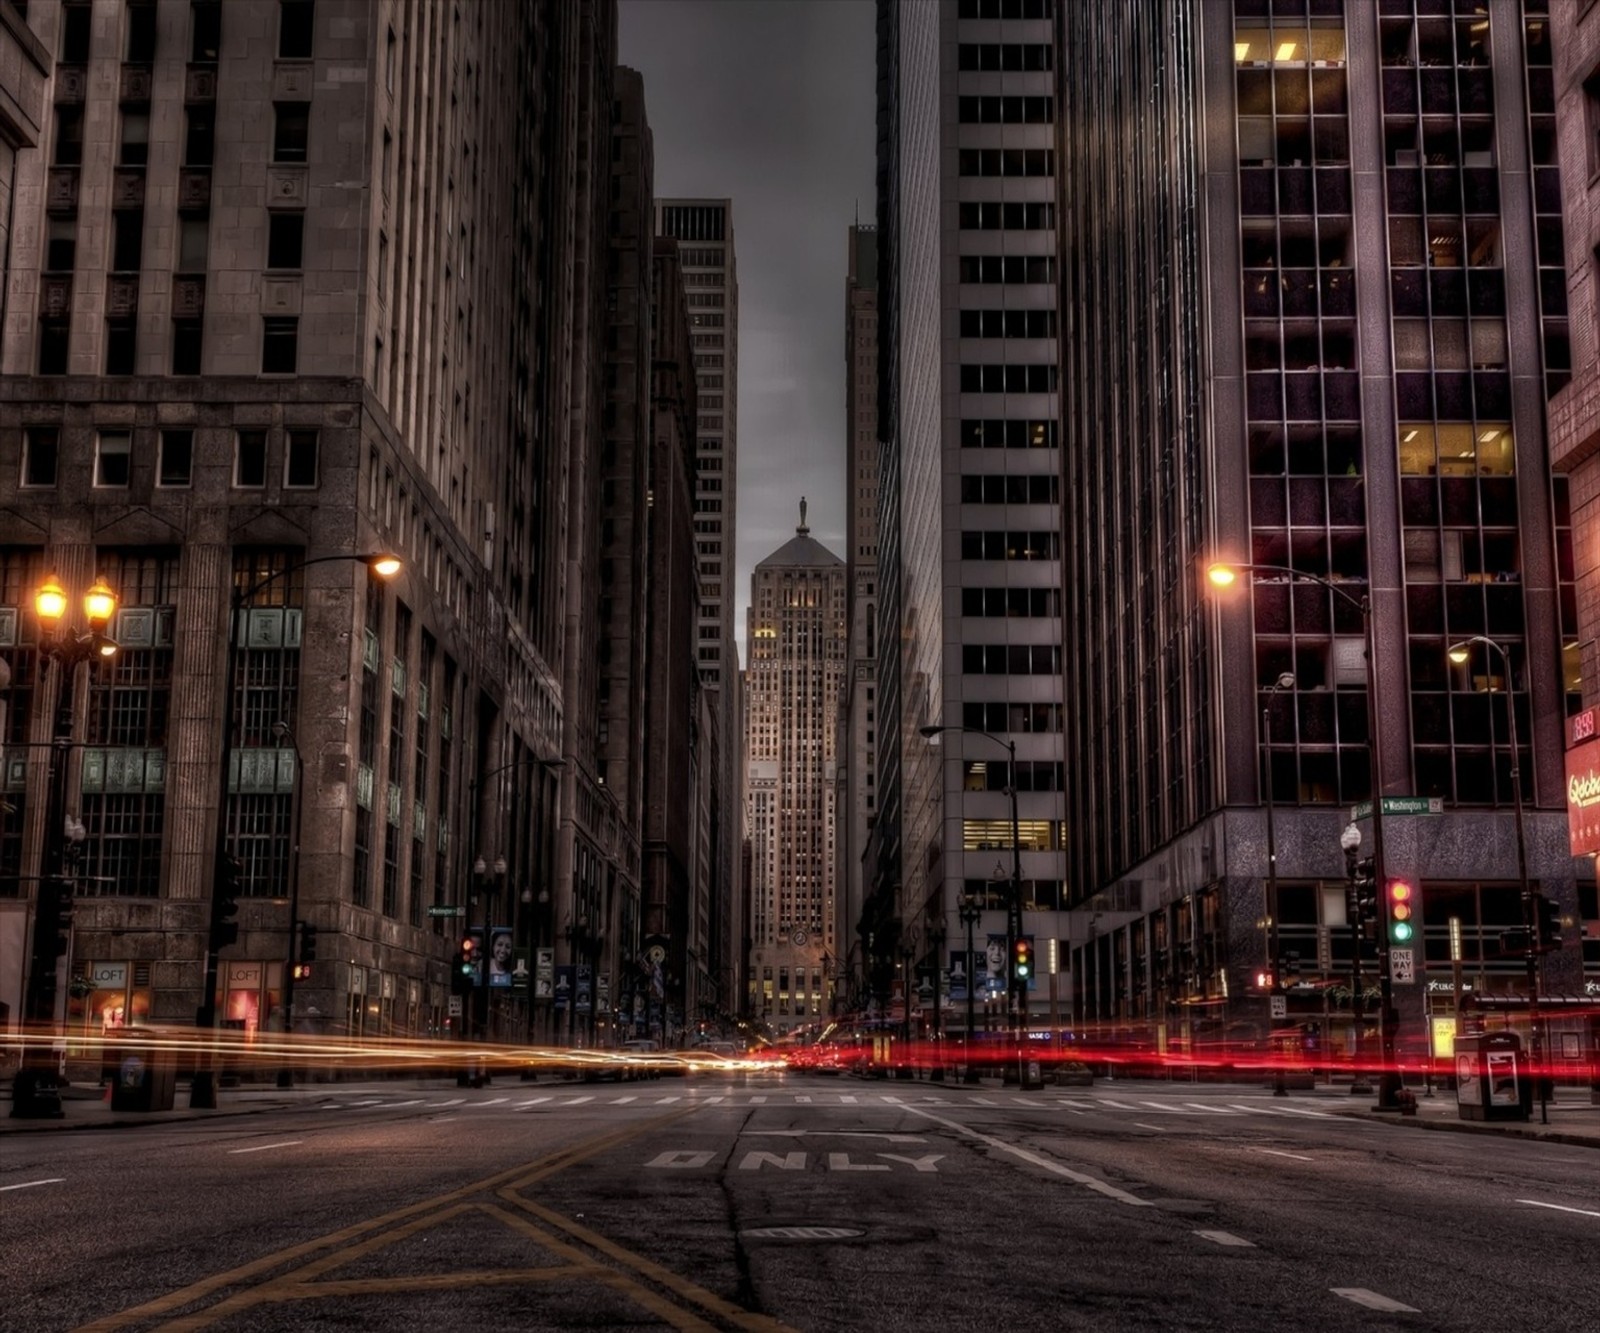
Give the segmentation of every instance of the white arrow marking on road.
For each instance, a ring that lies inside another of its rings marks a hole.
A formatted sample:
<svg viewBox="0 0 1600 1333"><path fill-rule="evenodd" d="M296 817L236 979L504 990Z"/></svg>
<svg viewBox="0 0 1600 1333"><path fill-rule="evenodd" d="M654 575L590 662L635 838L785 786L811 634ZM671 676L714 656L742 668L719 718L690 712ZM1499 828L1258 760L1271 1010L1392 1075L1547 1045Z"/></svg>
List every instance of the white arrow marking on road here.
<svg viewBox="0 0 1600 1333"><path fill-rule="evenodd" d="M714 1157L714 1153L706 1151L668 1150L661 1153L655 1158L645 1164L646 1168L663 1169L698 1169L707 1166Z"/></svg>
<svg viewBox="0 0 1600 1333"><path fill-rule="evenodd" d="M1198 1236L1224 1246L1254 1248L1254 1243L1225 1231L1209 1230L1201 1230L1194 1233Z"/></svg>
<svg viewBox="0 0 1600 1333"><path fill-rule="evenodd" d="M3 1186L0 1186L0 1192L4 1192L30 1188L55 1183L63 1183L66 1178L47 1178L38 1180Z"/></svg>
<svg viewBox="0 0 1600 1333"><path fill-rule="evenodd" d="M1371 1309L1387 1312L1400 1312L1419 1313L1418 1309L1364 1288L1332 1288L1332 1293L1352 1302Z"/></svg>
<svg viewBox="0 0 1600 1333"><path fill-rule="evenodd" d="M518 1104L520 1108L548 1102L553 1099L549 1096L542 1096L526 1100Z"/></svg>
<svg viewBox="0 0 1600 1333"><path fill-rule="evenodd" d="M1600 1211L1587 1210L1529 1199L1519 1199L1515 1201L1522 1204L1593 1217L1600 1217Z"/></svg>
<svg viewBox="0 0 1600 1333"><path fill-rule="evenodd" d="M1153 1206L1150 1202L1118 1188L1101 1179L1072 1170L1029 1151L977 1131L963 1124L917 1108L907 1108L910 1112L945 1126L951 1130L1054 1174L1073 1181L1131 1206Z"/></svg>
<svg viewBox="0 0 1600 1333"><path fill-rule="evenodd" d="M1267 1148L1255 1148L1251 1151L1303 1161L1314 1161L1313 1157L1286 1151Z"/></svg>
<svg viewBox="0 0 1600 1333"><path fill-rule="evenodd" d="M290 1146L295 1146L303 1142L299 1139L230 1150L230 1155L235 1155L252 1153Z"/></svg>

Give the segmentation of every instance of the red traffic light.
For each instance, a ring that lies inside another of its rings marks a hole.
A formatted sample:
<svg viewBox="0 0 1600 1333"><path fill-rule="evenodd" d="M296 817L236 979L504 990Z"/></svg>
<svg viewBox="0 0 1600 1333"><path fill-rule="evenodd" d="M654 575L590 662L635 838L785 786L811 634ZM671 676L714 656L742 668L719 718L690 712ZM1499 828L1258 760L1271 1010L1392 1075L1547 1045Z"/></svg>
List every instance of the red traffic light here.
<svg viewBox="0 0 1600 1333"><path fill-rule="evenodd" d="M477 943L474 937L468 936L462 940L461 947L462 953L464 957L470 957L474 952L477 946Z"/></svg>

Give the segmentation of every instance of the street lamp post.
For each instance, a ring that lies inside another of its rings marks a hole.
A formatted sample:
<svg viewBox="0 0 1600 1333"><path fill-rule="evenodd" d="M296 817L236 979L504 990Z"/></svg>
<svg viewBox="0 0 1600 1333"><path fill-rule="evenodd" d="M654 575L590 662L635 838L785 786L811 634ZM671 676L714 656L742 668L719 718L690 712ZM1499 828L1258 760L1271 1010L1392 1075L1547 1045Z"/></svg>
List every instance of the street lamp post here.
<svg viewBox="0 0 1600 1333"><path fill-rule="evenodd" d="M211 893L202 996L196 1015L196 1029L213 1030L216 1024L216 993L220 949L231 941L232 922L219 919L219 904L227 900L218 891L228 870L230 833L228 817L235 730L234 693L242 639L246 631L241 616L258 593L279 579L319 564L345 561L365 564L373 574L388 580L401 571L402 560L388 553L321 555L279 568L241 588L235 580L229 601L225 663L221 689L222 736L220 750ZM212 1109L216 1107L216 1078L207 1058L204 1068L197 1068L191 1081L190 1108Z"/></svg>
<svg viewBox="0 0 1600 1333"><path fill-rule="evenodd" d="M295 983L299 960L298 906L304 772L303 757L292 729L287 722L280 720L273 728L281 740L287 739L293 750L296 762L294 799L291 820L290 874L288 913L288 943L286 971L283 987L284 1032L291 1040L294 1029ZM283 1088L293 1087L293 1063L285 1063L279 1070L277 1085Z"/></svg>
<svg viewBox="0 0 1600 1333"><path fill-rule="evenodd" d="M1277 692L1294 688L1295 676L1284 671L1267 690L1268 701L1262 708L1262 731L1265 762L1265 775L1267 858L1267 874L1265 886L1267 974L1273 983L1268 998L1269 1007L1267 1025L1269 1053L1274 1068L1273 1093L1274 1097L1287 1097L1285 1072L1281 1055L1272 1047L1273 1021L1271 1003L1280 986L1279 963L1278 903L1274 814L1274 775L1272 770L1271 737L1271 708Z"/></svg>
<svg viewBox="0 0 1600 1333"><path fill-rule="evenodd" d="M1352 1047L1352 1095L1370 1092L1360 1062L1360 1055L1363 1009L1361 962L1362 928L1356 901L1355 885L1358 872L1358 855L1362 839L1359 827L1351 821L1341 833L1340 844L1345 856L1347 875L1351 885L1348 897L1352 952L1351 971Z"/></svg>
<svg viewBox="0 0 1600 1333"><path fill-rule="evenodd" d="M1026 1083L1022 1048L1027 1022L1027 979L1018 975L1016 960L1017 941L1022 937L1022 884L1020 854L1020 829L1017 790L1016 741L1004 739L986 730L961 724L930 724L919 728L919 734L927 738L953 731L980 735L1005 748L1008 754L1008 790L1010 801L1012 860L1011 881L1007 907L1007 944L1008 1000L1016 1046L1015 1055L1020 1086Z"/></svg>
<svg viewBox="0 0 1600 1333"><path fill-rule="evenodd" d="M1380 992L1381 996L1380 1027L1383 1062L1377 1105L1382 1110L1398 1110L1397 1095L1401 1088L1396 1061L1398 1014L1393 1005L1392 974L1389 966L1386 894L1381 890L1385 882L1383 779L1378 685L1372 598L1369 590L1358 598L1327 577L1289 567L1269 564L1215 562L1206 570L1209 581L1221 590L1232 587L1241 572L1268 573L1318 584L1358 610L1362 621L1368 713L1367 724L1371 792L1374 872L1384 919L1379 935Z"/></svg>
<svg viewBox="0 0 1600 1333"><path fill-rule="evenodd" d="M942 1041L941 980L942 965L947 934L942 914L933 924L930 930L932 1002L932 1037L934 1057L931 1067L930 1078L935 1081L944 1081L944 1070Z"/></svg>
<svg viewBox="0 0 1600 1333"><path fill-rule="evenodd" d="M975 1026L975 998L976 976L974 944L974 928L981 915L982 907L972 895L963 892L958 909L960 920L966 929L966 999L965 1066L962 1080L968 1084L977 1082L977 1072L972 1063L971 1047Z"/></svg>
<svg viewBox="0 0 1600 1333"><path fill-rule="evenodd" d="M1542 1063L1542 1041L1539 1023L1539 979L1536 949L1539 926L1536 905L1528 872L1524 812L1521 784L1515 696L1512 687L1512 668L1508 650L1496 640L1482 635L1472 635L1450 646L1446 653L1454 664L1465 665L1470 661L1470 644L1479 643L1499 655L1504 675L1508 717L1508 736L1511 750L1510 767L1519 884L1527 937L1526 972L1529 1000L1530 1040L1531 1061L1539 1094L1542 1124L1548 1124L1547 1096ZM1491 714L1491 749L1493 739Z"/></svg>
<svg viewBox="0 0 1600 1333"><path fill-rule="evenodd" d="M35 609L41 629L40 654L56 665L56 706L50 745L50 764L43 821L44 839L43 872L38 881L24 1003L24 1041L21 1065L13 1081L12 1118L61 1118L63 1114L57 1078L43 1034L55 1025L58 960L66 946L72 913L67 844L67 780L74 725L74 698L79 667L98 657L106 658L115 654L117 645L103 633L117 610L118 597L102 578L97 578L82 600L89 631L80 634L63 625L69 600L59 580L52 574L36 589Z"/></svg>

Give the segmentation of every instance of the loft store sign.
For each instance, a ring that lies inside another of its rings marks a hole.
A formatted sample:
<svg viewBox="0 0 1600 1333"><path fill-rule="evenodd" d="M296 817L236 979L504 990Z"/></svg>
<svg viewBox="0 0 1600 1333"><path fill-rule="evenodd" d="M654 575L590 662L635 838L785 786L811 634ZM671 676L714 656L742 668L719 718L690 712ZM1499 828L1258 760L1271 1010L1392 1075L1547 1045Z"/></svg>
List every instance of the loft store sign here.
<svg viewBox="0 0 1600 1333"><path fill-rule="evenodd" d="M1566 769L1570 841L1572 855L1585 855L1600 851L1600 736L1594 727L1596 709L1589 709L1569 721L1569 739L1576 742L1566 751Z"/></svg>

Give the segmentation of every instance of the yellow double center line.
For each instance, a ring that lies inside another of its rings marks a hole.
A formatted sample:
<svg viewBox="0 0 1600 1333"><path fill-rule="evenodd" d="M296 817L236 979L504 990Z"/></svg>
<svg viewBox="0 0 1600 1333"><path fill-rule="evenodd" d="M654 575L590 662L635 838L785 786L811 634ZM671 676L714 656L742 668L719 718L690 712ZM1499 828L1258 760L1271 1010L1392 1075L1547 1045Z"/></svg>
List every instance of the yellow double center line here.
<svg viewBox="0 0 1600 1333"><path fill-rule="evenodd" d="M286 1248L129 1309L81 1326L77 1333L105 1333L158 1319L224 1291L266 1277L218 1302L157 1325L162 1331L197 1330L251 1307L288 1301L503 1285L528 1285L585 1278L604 1283L677 1329L708 1330L719 1326L667 1299L639 1279L644 1279L726 1325L753 1333L790 1333L779 1320L746 1311L651 1260L627 1250L518 1193L574 1165L690 1115L699 1108L691 1106L566 1148L445 1193ZM487 1213L565 1262L534 1267L374 1278L316 1280L325 1274L422 1231L471 1213ZM544 1224L545 1230L495 1202L474 1199L489 1192ZM562 1233L636 1276L596 1261L556 1233ZM286 1266L316 1255L311 1261L279 1273Z"/></svg>

